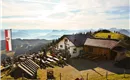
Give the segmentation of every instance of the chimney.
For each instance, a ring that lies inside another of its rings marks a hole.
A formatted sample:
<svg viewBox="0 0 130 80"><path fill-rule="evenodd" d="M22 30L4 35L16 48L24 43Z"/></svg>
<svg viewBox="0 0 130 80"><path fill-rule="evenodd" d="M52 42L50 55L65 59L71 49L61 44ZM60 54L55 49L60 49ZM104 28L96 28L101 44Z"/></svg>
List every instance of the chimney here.
<svg viewBox="0 0 130 80"><path fill-rule="evenodd" d="M111 39L111 35L108 35L108 39Z"/></svg>

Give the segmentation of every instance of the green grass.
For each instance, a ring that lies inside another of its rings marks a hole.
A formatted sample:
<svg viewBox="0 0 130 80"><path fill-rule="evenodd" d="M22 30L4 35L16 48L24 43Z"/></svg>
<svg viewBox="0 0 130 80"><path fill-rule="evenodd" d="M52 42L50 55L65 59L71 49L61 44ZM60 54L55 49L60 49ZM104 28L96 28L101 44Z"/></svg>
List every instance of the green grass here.
<svg viewBox="0 0 130 80"><path fill-rule="evenodd" d="M12 77L9 75L7 76L3 76L5 77L1 78L1 80L16 80ZM23 79L22 78L21 76L20 78L16 79L17 80L23 80L24 79L24 80L28 80L28 79L24 77Z"/></svg>
<svg viewBox="0 0 130 80"><path fill-rule="evenodd" d="M123 74L111 74L109 75L108 75L107 79L110 80L130 80L130 74L125 74L125 79ZM38 78L39 78L41 79L39 80L46 79L45 76L45 74L42 74L47 72L40 70L38 72ZM89 75L88 78L90 80L106 80L106 77L105 76L101 77L95 77L93 74L93 77L89 78ZM9 75L10 76L6 76L1 79L2 80L14 80L14 78ZM22 78L18 78L17 80L22 80ZM29 80L25 78L24 78L24 80ZM64 80L66 79L61 78ZM44 76L43 77L43 75L44 75ZM57 77L56 76L56 78L57 78Z"/></svg>
<svg viewBox="0 0 130 80"><path fill-rule="evenodd" d="M124 78L124 74L115 74L115 73L113 73L108 75L107 80L130 80L130 74L125 74L125 78ZM88 80L106 80L106 78L105 75L102 76L100 76L99 75L98 76L94 74L93 75L88 75ZM46 70L43 69L39 69L37 75L39 76L37 78L39 78L40 80L46 80ZM55 67L55 69L52 70L54 71L54 75L56 77L56 79L60 79L60 77L59 77L59 72L61 71L59 69L56 69L56 68L58 68L58 67ZM74 80L77 77L73 78L74 76L73 75L70 75L67 77L67 80L69 78L69 80ZM65 75L66 73L64 74L62 73L62 80L66 80L66 76ZM86 80L86 74L82 73L83 78ZM76 74L78 74L77 72ZM56 70L55 69L56 69ZM58 70L58 71L57 71Z"/></svg>
<svg viewBox="0 0 130 80"><path fill-rule="evenodd" d="M108 74L107 80L130 80L130 74L125 74L125 78L124 79L124 74L110 74L109 76ZM88 80L106 80L106 77L104 76L102 77L93 77Z"/></svg>
<svg viewBox="0 0 130 80"><path fill-rule="evenodd" d="M4 54L10 57L12 57L15 53L16 52L10 51L11 52L6 52L6 50L1 50L1 54Z"/></svg>
<svg viewBox="0 0 130 80"><path fill-rule="evenodd" d="M130 51L127 51L126 54L127 57L130 57Z"/></svg>
<svg viewBox="0 0 130 80"><path fill-rule="evenodd" d="M104 33L101 32L94 34L94 37L97 38L108 38L108 35L111 35L111 39L116 39L120 40L124 39L124 35L122 34L110 32L111 33Z"/></svg>
<svg viewBox="0 0 130 80"><path fill-rule="evenodd" d="M130 80L130 74L125 74L125 78L124 79L124 74L109 74L107 78L109 80ZM46 71L45 69L38 69L37 74L37 78L41 80L46 80L46 74L47 76ZM105 74L102 78L102 76L96 76L95 78L95 75L88 75L88 80L106 80ZM58 69L57 68L59 67L55 67L55 69L53 69L54 73L54 77L55 76L57 80L59 79L59 72L61 71ZM1 80L8 80L6 79L10 80L14 80L14 78L9 75L8 76L4 76ZM62 80L66 80L66 78L64 74L62 74ZM87 75L83 74L81 75L85 75L84 78L85 79L87 78L85 76ZM67 77L70 77L70 78L74 76L70 75ZM22 80L22 78L18 78L17 80ZM29 80L25 78L24 78L24 80ZM52 68L48 68L46 69L50 69ZM75 79L71 79L69 80L73 80ZM58 72L57 70L58 70L59 70ZM77 73L76 72L76 74L77 74ZM76 77L75 76L75 78L76 78ZM68 79L69 78L67 78L67 79Z"/></svg>

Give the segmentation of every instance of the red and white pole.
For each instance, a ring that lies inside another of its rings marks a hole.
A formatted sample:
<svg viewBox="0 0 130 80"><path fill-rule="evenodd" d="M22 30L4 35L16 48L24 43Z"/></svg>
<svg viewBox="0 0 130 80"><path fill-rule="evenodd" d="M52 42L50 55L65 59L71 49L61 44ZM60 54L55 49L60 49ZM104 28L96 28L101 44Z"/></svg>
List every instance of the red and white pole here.
<svg viewBox="0 0 130 80"><path fill-rule="evenodd" d="M11 33L12 33L11 29L6 29L5 32L5 41L6 47L6 51L12 51L12 37Z"/></svg>

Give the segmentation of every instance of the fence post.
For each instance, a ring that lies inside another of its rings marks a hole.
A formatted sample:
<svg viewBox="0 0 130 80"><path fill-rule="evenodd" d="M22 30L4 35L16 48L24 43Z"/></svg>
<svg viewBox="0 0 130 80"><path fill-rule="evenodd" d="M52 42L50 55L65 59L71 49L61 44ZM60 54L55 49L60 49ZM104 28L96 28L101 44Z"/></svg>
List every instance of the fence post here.
<svg viewBox="0 0 130 80"><path fill-rule="evenodd" d="M124 68L124 79L125 77L126 70Z"/></svg>
<svg viewBox="0 0 130 80"><path fill-rule="evenodd" d="M106 80L108 80L108 71L106 71Z"/></svg>
<svg viewBox="0 0 130 80"><path fill-rule="evenodd" d="M24 73L22 73L22 80L24 80Z"/></svg>
<svg viewBox="0 0 130 80"><path fill-rule="evenodd" d="M87 72L86 80L88 80L88 74Z"/></svg>
<svg viewBox="0 0 130 80"><path fill-rule="evenodd" d="M61 72L60 74L60 80L61 80Z"/></svg>

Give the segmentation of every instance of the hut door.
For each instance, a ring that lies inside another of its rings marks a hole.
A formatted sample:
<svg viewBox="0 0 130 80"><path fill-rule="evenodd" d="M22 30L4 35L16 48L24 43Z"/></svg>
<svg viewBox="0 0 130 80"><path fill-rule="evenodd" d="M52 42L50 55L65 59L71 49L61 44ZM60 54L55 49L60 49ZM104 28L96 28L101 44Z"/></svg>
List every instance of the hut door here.
<svg viewBox="0 0 130 80"><path fill-rule="evenodd" d="M117 54L116 52L112 51L111 54L111 59L114 60Z"/></svg>

